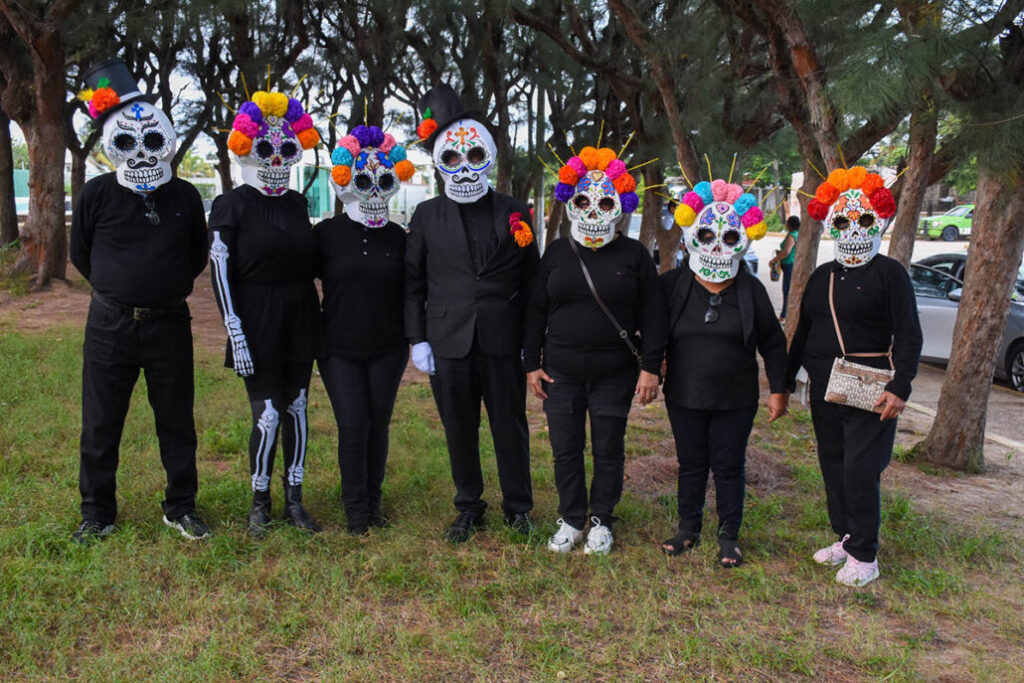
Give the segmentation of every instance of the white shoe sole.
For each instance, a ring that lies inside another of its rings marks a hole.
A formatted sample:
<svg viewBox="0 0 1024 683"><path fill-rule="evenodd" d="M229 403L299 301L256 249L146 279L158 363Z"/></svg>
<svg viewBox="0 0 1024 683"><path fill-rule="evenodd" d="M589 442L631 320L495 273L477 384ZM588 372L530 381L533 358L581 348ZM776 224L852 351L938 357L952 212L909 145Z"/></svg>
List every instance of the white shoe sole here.
<svg viewBox="0 0 1024 683"><path fill-rule="evenodd" d="M845 564L848 555L844 555L841 557L831 554L828 558L822 559L815 557L811 558L818 564L828 566L837 566Z"/></svg>
<svg viewBox="0 0 1024 683"><path fill-rule="evenodd" d="M547 545L548 550L557 553L564 554L572 552L575 548L578 543L566 544L557 544L550 542Z"/></svg>
<svg viewBox="0 0 1024 683"><path fill-rule="evenodd" d="M585 555L609 555L611 548L603 549L595 549L585 545L584 550Z"/></svg>
<svg viewBox="0 0 1024 683"><path fill-rule="evenodd" d="M208 532L202 536L195 536L187 532L180 524L169 519L164 515L162 518L164 523L169 527L176 530L185 538L191 540L201 540L209 538L212 535Z"/></svg>

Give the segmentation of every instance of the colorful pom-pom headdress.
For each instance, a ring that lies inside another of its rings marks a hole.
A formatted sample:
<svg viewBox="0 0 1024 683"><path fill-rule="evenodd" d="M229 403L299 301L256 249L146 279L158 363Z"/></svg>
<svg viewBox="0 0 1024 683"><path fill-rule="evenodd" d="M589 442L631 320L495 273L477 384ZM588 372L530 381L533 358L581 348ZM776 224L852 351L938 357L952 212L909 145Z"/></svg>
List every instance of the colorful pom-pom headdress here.
<svg viewBox="0 0 1024 683"><path fill-rule="evenodd" d="M77 98L86 104L89 115L97 125L101 125L108 116L119 108L139 100L154 103L158 100L158 95L145 95L139 91L137 82L122 59L114 58L93 66L82 76L87 87L77 94Z"/></svg>
<svg viewBox="0 0 1024 683"><path fill-rule="evenodd" d="M629 173L626 165L611 148L597 148L588 146L581 149L577 155L570 157L558 171L558 183L555 188L555 198L565 204L592 182L610 183L619 198L622 213L633 213L639 205L639 198L636 192L636 181ZM593 171L600 172L593 175Z"/></svg>
<svg viewBox="0 0 1024 683"><path fill-rule="evenodd" d="M320 137L309 114L305 112L302 103L281 92L256 91L251 98L240 107L233 121L232 130L227 143L228 148L238 156L243 157L251 153L254 140L267 134L272 124L280 123L282 135L295 138L303 149L311 149L320 142Z"/></svg>
<svg viewBox="0 0 1024 683"><path fill-rule="evenodd" d="M396 177L403 182L410 180L415 172L415 167L407 158L406 149L395 141L394 137L376 126L358 125L338 141L337 146L331 153L332 167L331 177L335 184L341 187L347 186L352 180L353 168L362 169L372 154L376 163L385 168L393 168Z"/></svg>
<svg viewBox="0 0 1024 683"><path fill-rule="evenodd" d="M815 193L815 197L808 202L808 214L815 220L824 221L835 203L846 193L848 201L852 190L858 197L865 196L876 216L883 219L891 218L896 213L896 203L890 190L885 187L882 177L875 173L869 173L864 167L856 166L848 169L836 169L829 173L827 180L820 184Z"/></svg>
<svg viewBox="0 0 1024 683"><path fill-rule="evenodd" d="M700 181L692 189L684 195L674 214L675 223L685 228L692 225L701 211L715 202L729 204L738 216L749 240L757 240L763 238L767 232L767 226L762 213L753 194L744 192L741 186L722 179L715 179L711 181Z"/></svg>

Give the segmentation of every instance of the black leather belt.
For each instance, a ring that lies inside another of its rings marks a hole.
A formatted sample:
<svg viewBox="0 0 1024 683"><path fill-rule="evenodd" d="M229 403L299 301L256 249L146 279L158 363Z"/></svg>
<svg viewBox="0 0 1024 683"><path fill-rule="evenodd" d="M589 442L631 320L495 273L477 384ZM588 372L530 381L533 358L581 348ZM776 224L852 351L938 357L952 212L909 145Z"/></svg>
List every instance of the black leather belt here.
<svg viewBox="0 0 1024 683"><path fill-rule="evenodd" d="M108 309L116 311L127 317L140 321L152 320L168 314L179 313L185 313L185 300L183 299L167 307L134 307L119 303L101 295L94 291L92 295L93 299L100 304Z"/></svg>

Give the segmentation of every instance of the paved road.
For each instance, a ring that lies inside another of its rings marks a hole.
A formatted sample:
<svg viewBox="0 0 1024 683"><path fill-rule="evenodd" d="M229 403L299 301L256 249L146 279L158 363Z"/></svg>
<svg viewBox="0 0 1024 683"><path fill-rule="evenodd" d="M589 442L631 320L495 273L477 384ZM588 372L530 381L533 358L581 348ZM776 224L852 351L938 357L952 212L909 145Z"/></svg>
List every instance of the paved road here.
<svg viewBox="0 0 1024 683"><path fill-rule="evenodd" d="M1024 444L1024 394L1011 389L1003 382L996 382L990 397L986 431L990 436L995 435L1006 440ZM922 364L915 382L911 402L933 411L937 405L940 391L945 374L943 367L929 364ZM756 242L754 247L759 259L759 277L767 288L777 310L782 308L781 282L771 282L767 265L774 252L782 241L782 235L770 235ZM965 252L969 242L961 241L950 243L939 241L916 240L913 257L915 261L935 254ZM822 240L817 259L818 265L833 259L833 243L829 240ZM882 246L882 254L888 251L887 239ZM1017 448L1024 450L1024 445Z"/></svg>

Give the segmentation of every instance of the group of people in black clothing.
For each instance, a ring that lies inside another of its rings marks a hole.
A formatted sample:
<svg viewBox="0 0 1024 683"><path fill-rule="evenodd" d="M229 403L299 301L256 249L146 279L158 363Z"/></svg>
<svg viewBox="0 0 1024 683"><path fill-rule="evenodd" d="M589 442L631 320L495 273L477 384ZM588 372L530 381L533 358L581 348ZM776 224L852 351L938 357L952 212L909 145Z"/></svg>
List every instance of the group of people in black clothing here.
<svg viewBox="0 0 1024 683"><path fill-rule="evenodd" d="M832 528L840 540L814 554L822 564L844 564L836 580L858 586L877 577L879 475L889 460L897 417L908 397L920 347L920 333L907 274L893 260L873 255L857 266L837 261L818 268L808 284L790 351L763 284L741 266L742 254L765 230L755 200L735 185L714 179L696 184L675 212L689 256L685 265L659 276L646 247L614 230L619 219L637 208L635 182L612 149L585 147L561 168L556 194L572 218L572 235L550 243L541 259L524 202L493 191L486 180L498 152L487 127L446 84L433 87L417 104L423 117L416 131L443 182L444 194L419 204L407 232L388 219L387 200L413 172L403 147L377 126L355 126L332 153L332 184L346 211L312 227L303 195L288 188L289 167L320 139L299 102L280 93L256 92L237 112L228 146L243 169L245 184L216 198L206 227L197 191L181 179L138 170L160 168L153 131L173 139L173 128L136 86L122 61L113 60L94 69L86 80L117 95L94 99L107 148L124 151L124 168L87 183L73 216L71 259L94 288L84 347L81 458L82 522L72 538L85 543L113 531L119 441L130 394L140 369L145 373L167 478L163 521L190 539L211 533L195 510L196 478L190 318L185 300L207 260L227 335L226 365L243 378L253 418L248 450L253 498L247 529L262 536L273 519L270 489L277 440L283 450L284 519L302 530L320 529L301 501L308 433L306 407L312 370L317 363L338 424L338 457L348 530L356 535L389 524L381 503L391 415L406 364L427 372L448 445L457 514L444 535L454 543L466 542L483 523L486 507L478 441L482 400L492 433L505 524L524 535L534 531L529 439L525 408L527 388L544 403L561 515L547 548L557 552L609 553L623 484L626 424L634 398L643 406L656 399L661 381L679 460L677 532L659 547L670 556L685 553L700 544L707 473L713 473L717 500L719 561L724 568L739 566L746 446L759 405L759 353L770 388L769 422L785 414L797 369L806 367ZM891 347L895 376L873 413L824 401L831 361L842 354L834 339L829 282L848 349L873 350ZM594 466L588 492L584 457L588 416ZM865 199L857 222L871 210Z"/></svg>

